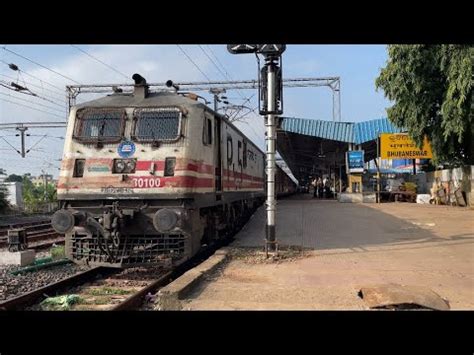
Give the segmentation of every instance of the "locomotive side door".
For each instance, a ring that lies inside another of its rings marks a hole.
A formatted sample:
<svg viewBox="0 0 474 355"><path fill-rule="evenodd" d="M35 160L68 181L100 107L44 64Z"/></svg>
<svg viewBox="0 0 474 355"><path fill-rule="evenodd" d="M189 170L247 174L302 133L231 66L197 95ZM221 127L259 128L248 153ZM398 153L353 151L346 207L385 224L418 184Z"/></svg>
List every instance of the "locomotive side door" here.
<svg viewBox="0 0 474 355"><path fill-rule="evenodd" d="M215 137L214 154L215 176L215 180L216 200L220 200L221 198L220 192L222 192L222 159L221 148L222 144L221 135L221 120L219 116L215 116Z"/></svg>

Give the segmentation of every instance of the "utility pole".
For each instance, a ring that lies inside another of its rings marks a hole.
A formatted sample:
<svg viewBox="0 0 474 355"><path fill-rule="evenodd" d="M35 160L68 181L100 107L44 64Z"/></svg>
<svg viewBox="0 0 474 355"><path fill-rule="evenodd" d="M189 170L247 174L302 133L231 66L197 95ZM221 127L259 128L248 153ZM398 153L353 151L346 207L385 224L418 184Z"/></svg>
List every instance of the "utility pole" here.
<svg viewBox="0 0 474 355"><path fill-rule="evenodd" d="M21 127L16 127L16 130L20 131L21 141L21 154L22 158L24 158L26 154L25 149L25 131L29 128L28 127L23 127L25 126Z"/></svg>
<svg viewBox="0 0 474 355"><path fill-rule="evenodd" d="M18 150L7 141L4 138L0 137L9 145L19 154L24 158L34 146L44 139L48 135L45 135L41 138L31 147L27 151L25 148L25 137L30 135L24 133L30 128L62 128L67 126L67 122L19 122L15 123L0 123L0 129L15 129L21 133L15 135L21 137L21 151Z"/></svg>
<svg viewBox="0 0 474 355"><path fill-rule="evenodd" d="M44 202L46 203L47 199L47 192L46 187L47 189L47 177L45 172L42 168L41 173L42 171L43 182L43 186L44 190L43 195Z"/></svg>
<svg viewBox="0 0 474 355"><path fill-rule="evenodd" d="M218 108L218 102L221 102L219 95L223 93L226 93L226 90L222 88L211 88L209 91L209 93L213 94L214 100L214 111L217 112Z"/></svg>
<svg viewBox="0 0 474 355"><path fill-rule="evenodd" d="M380 136L380 135L377 131L377 151L376 155L377 177L377 203L381 203L380 198L380 162L379 158L380 154L379 148L380 142L379 144Z"/></svg>
<svg viewBox="0 0 474 355"><path fill-rule="evenodd" d="M266 179L267 189L266 212L267 216L266 227L265 250L268 257L268 251L277 253L276 230L276 207L275 184L276 160L275 162L276 150L276 115L283 114L282 89L283 86L281 64L281 55L286 50L286 45L254 45L242 44L240 45L228 45L228 51L233 54L249 53L262 54L265 59L265 64L261 71L259 69L259 101L260 115L265 116L266 138Z"/></svg>
<svg viewBox="0 0 474 355"><path fill-rule="evenodd" d="M275 95L276 97L276 73L277 67L272 58L267 58L267 62L262 72L266 72L267 100L267 109L264 108L264 113L267 113L265 125L267 129L266 141L267 181L267 198L266 209L267 214L266 237L266 250L275 251L276 249L276 207L275 184L275 178L276 164L275 160L276 152L276 135L275 114L270 112L275 112L276 108Z"/></svg>

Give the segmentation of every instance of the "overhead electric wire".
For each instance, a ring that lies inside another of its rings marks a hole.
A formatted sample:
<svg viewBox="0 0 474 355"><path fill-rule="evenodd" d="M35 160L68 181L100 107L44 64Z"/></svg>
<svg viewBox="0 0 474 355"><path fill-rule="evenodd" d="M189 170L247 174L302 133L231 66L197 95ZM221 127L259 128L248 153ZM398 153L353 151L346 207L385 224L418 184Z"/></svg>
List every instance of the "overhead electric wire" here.
<svg viewBox="0 0 474 355"><path fill-rule="evenodd" d="M207 45L207 47L209 51L219 64L221 66L222 70L219 67L216 63L208 54L200 44L199 46L203 52L226 80L233 81L233 79L224 66L220 61L209 45ZM245 95L242 93L240 89L237 89L237 92L241 97L244 101L242 104L244 107L245 103L249 101L249 98L246 99ZM236 111L232 116L236 117L240 112L242 108L241 109Z"/></svg>
<svg viewBox="0 0 474 355"><path fill-rule="evenodd" d="M43 137L38 140L35 144L28 149L27 148L27 153L33 148L37 145L45 138L46 138L47 135L44 135Z"/></svg>
<svg viewBox="0 0 474 355"><path fill-rule="evenodd" d="M130 78L125 74L116 69L110 65L106 63L95 57L89 53L85 51L77 46L73 45L70 45L80 51L86 55L102 64L110 69L124 77L128 80L130 80Z"/></svg>
<svg viewBox="0 0 474 355"><path fill-rule="evenodd" d="M225 67L220 61L215 53L209 45L205 46L207 47L209 51L216 60L221 67L229 78L232 80L233 80L230 75L227 71Z"/></svg>
<svg viewBox="0 0 474 355"><path fill-rule="evenodd" d="M250 103L250 101L255 95L254 93L253 95L249 97L242 103L241 108L240 110L236 111L236 114L232 116L235 116L236 117L238 113L242 110L243 106L248 102Z"/></svg>
<svg viewBox="0 0 474 355"><path fill-rule="evenodd" d="M198 70L209 82L211 81L210 79L201 69L189 56L180 45L177 45L177 46L183 53L187 58Z"/></svg>
<svg viewBox="0 0 474 355"><path fill-rule="evenodd" d="M18 103L5 99L0 98L1 101L3 101L15 104L21 106L31 109L41 112L49 114L60 118L64 119L64 117L58 115L50 112L41 110L30 106Z"/></svg>
<svg viewBox="0 0 474 355"><path fill-rule="evenodd" d="M31 91L27 88L28 92L24 92L20 90L17 90L13 88L10 86L5 85L1 83L0 84L0 85L14 92L38 98L39 99L49 102L64 109L68 109L66 107L54 101L50 100L35 93ZM17 98L16 96L9 95L7 96L11 96ZM65 111L60 111L63 112Z"/></svg>
<svg viewBox="0 0 474 355"><path fill-rule="evenodd" d="M52 107L38 103L34 102L32 102L29 100L28 100L8 94L5 93L0 91L0 95L2 95L14 98L18 100L24 101L28 103L44 107L49 109L54 110L58 112L65 113L65 112L54 107Z"/></svg>
<svg viewBox="0 0 474 355"><path fill-rule="evenodd" d="M198 45L201 50L211 62L217 69L222 76L227 80L231 80L219 67L216 63L209 55L204 49L201 45Z"/></svg>
<svg viewBox="0 0 474 355"><path fill-rule="evenodd" d="M225 67L224 70L225 72L222 71L216 63L209 55L200 44L199 47L201 50L206 56L210 61L217 69L224 79L232 81L232 79L229 75L225 70ZM237 90L237 91L242 98L244 101L245 99L245 97L241 94L240 90ZM237 115L240 110L238 110L235 115Z"/></svg>
<svg viewBox="0 0 474 355"><path fill-rule="evenodd" d="M228 80L233 81L234 81L233 77L229 74L226 68L219 59L218 57L209 45L205 46L207 47L209 51L216 60L217 62L221 67L227 76ZM245 100L245 96L240 89L237 89L237 93L241 96L241 98Z"/></svg>
<svg viewBox="0 0 474 355"><path fill-rule="evenodd" d="M65 92L60 93L60 92L53 90L48 89L39 85L34 84L29 82L23 81L25 85L30 86L32 86L55 94L56 95L60 95L63 100L66 101ZM14 77L7 75L3 73L0 73L0 75L10 79L12 80L16 80ZM58 99L59 99L59 97L55 97L51 95L47 95L43 93L43 95L51 98Z"/></svg>
<svg viewBox="0 0 474 355"><path fill-rule="evenodd" d="M18 153L21 154L19 150L18 150L4 138L2 137L0 137L1 138L13 149Z"/></svg>
<svg viewBox="0 0 474 355"><path fill-rule="evenodd" d="M13 63L9 63L5 61L0 59L0 62L2 62L8 66L13 70L17 71L20 73L24 74L50 86L60 90L62 90L61 88L44 80L33 75L22 70L17 66L17 70L11 68L11 67L12 64L16 66L17 65Z"/></svg>
<svg viewBox="0 0 474 355"><path fill-rule="evenodd" d="M64 137L60 137L48 135L46 135L46 138L53 138L57 139L64 140ZM44 135L40 135L30 134L30 136L42 137Z"/></svg>
<svg viewBox="0 0 474 355"><path fill-rule="evenodd" d="M215 67L216 67L221 75L227 80L233 81L232 78L223 65L209 46L207 47L216 60L215 62L204 49L200 44L199 46L201 50ZM229 117L230 121L235 118L234 122L246 116L250 113L255 111L258 106L252 110L248 112L242 116L237 118L237 116L243 108L243 106L253 98L255 94L247 98L242 94L240 90L237 90L238 93L244 101L241 106L242 107ZM253 127L253 125L249 125L251 129L256 136L256 137L260 137ZM222 71L216 63L216 61L219 63L223 70Z"/></svg>
<svg viewBox="0 0 474 355"><path fill-rule="evenodd" d="M4 46L2 49L11 53L30 62L50 71L53 73L62 77L77 84L81 85L81 83L69 77L58 72L43 65L28 58L13 51L9 49L8 49Z"/></svg>

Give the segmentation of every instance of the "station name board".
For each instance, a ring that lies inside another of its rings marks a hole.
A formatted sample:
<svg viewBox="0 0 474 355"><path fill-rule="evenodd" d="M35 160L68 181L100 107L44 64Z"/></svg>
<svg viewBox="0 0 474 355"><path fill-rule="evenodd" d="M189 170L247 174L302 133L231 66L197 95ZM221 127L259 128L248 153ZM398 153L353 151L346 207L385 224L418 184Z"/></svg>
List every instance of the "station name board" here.
<svg viewBox="0 0 474 355"><path fill-rule="evenodd" d="M407 133L399 133L389 134L383 133L381 136L381 144L380 146L381 150L380 154L382 159L431 159L433 156L431 146L426 138L425 138L422 149L417 148L415 142L409 137Z"/></svg>

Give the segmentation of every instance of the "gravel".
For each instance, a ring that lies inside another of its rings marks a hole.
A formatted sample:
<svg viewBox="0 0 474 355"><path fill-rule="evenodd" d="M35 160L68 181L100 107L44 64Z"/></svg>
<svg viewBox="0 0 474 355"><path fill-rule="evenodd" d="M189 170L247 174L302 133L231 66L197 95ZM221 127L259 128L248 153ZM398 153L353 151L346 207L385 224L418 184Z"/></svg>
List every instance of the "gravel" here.
<svg viewBox="0 0 474 355"><path fill-rule="evenodd" d="M53 267L19 275L12 275L10 272L17 270L19 266L0 266L0 302L12 298L66 278L84 270L88 269L88 267L80 266L73 264L67 264L65 265L53 266Z"/></svg>
<svg viewBox="0 0 474 355"><path fill-rule="evenodd" d="M302 248L298 246L280 246L278 252L278 256L271 256L267 258L264 251L260 248L240 247L233 247L229 249L230 251L229 256L230 254L231 259L240 260L248 264L268 264L288 262L292 262L302 258L307 258L310 254L308 249Z"/></svg>

